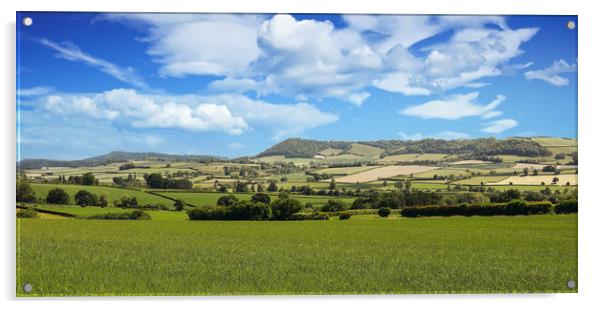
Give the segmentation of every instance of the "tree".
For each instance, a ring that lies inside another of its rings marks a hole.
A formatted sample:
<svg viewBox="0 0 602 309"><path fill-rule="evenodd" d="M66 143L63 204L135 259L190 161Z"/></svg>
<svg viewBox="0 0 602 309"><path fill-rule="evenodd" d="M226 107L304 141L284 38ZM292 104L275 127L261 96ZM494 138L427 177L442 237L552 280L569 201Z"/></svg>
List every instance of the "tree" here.
<svg viewBox="0 0 602 309"><path fill-rule="evenodd" d="M81 184L91 186L89 185L94 185L96 184L96 180L94 175L90 172L86 172L88 173L83 174L81 178Z"/></svg>
<svg viewBox="0 0 602 309"><path fill-rule="evenodd" d="M137 197L124 196L119 200L114 201L114 205L117 207L122 208L137 208L138 206L138 202L136 198Z"/></svg>
<svg viewBox="0 0 602 309"><path fill-rule="evenodd" d="M37 200L34 192L29 183L23 180L18 180L16 186L16 201L19 202L26 202L33 203Z"/></svg>
<svg viewBox="0 0 602 309"><path fill-rule="evenodd" d="M46 198L46 202L52 204L68 204L69 200L69 196L63 189L59 188L54 188L49 191L47 196Z"/></svg>
<svg viewBox="0 0 602 309"><path fill-rule="evenodd" d="M388 217L391 213L391 209L387 207L381 207L380 209L379 207L378 214L379 216L385 218L383 217Z"/></svg>
<svg viewBox="0 0 602 309"><path fill-rule="evenodd" d="M150 174L146 174L145 173L144 178L149 188L164 188L165 186L165 182L162 175L159 173L152 173Z"/></svg>
<svg viewBox="0 0 602 309"><path fill-rule="evenodd" d="M101 207L105 207L108 206L108 202L107 195L106 193L101 193L98 200L98 204L97 205Z"/></svg>
<svg viewBox="0 0 602 309"><path fill-rule="evenodd" d="M286 192L282 192L279 196L279 198L272 203L272 215L274 219L279 220L284 220L288 218L293 214L298 213L302 208L301 203L297 200L289 197L289 196Z"/></svg>
<svg viewBox="0 0 602 309"><path fill-rule="evenodd" d="M178 199L174 202L174 206L177 212L178 211L182 211L184 208L185 203L182 200Z"/></svg>
<svg viewBox="0 0 602 309"><path fill-rule="evenodd" d="M278 191L278 188L275 181L270 181L267 189L268 192L274 192Z"/></svg>
<svg viewBox="0 0 602 309"><path fill-rule="evenodd" d="M411 188L411 184L412 185L410 180L408 180L410 179L406 180L405 184L405 188L408 190L412 189Z"/></svg>
<svg viewBox="0 0 602 309"><path fill-rule="evenodd" d="M248 188L246 183L238 181L237 181L235 185L235 192L248 192Z"/></svg>
<svg viewBox="0 0 602 309"><path fill-rule="evenodd" d="M271 203L271 199L269 195L264 193L257 193L251 197L251 201L254 202L259 202L264 203L269 205Z"/></svg>
<svg viewBox="0 0 602 309"><path fill-rule="evenodd" d="M240 201L235 195L231 194L228 194L230 195L220 197L217 201L217 205L220 206L224 206L228 207L238 203Z"/></svg>
<svg viewBox="0 0 602 309"><path fill-rule="evenodd" d="M94 206L98 204L98 199L97 195L94 194L85 190L79 190L74 197L76 205L82 206L83 207L90 206Z"/></svg>
<svg viewBox="0 0 602 309"><path fill-rule="evenodd" d="M347 205L341 200L339 199L329 199L322 208L323 213L324 212L335 212L342 211L347 209Z"/></svg>
<svg viewBox="0 0 602 309"><path fill-rule="evenodd" d="M523 175L526 176L529 174L529 170L526 166L523 170Z"/></svg>
<svg viewBox="0 0 602 309"><path fill-rule="evenodd" d="M332 178L329 185L329 190L335 190L336 188L336 183L334 178Z"/></svg>
<svg viewBox="0 0 602 309"><path fill-rule="evenodd" d="M557 184L559 180L559 178L558 177L554 177L552 180L552 184Z"/></svg>
<svg viewBox="0 0 602 309"><path fill-rule="evenodd" d="M533 175L536 176L538 175L538 170L536 169L533 170Z"/></svg>

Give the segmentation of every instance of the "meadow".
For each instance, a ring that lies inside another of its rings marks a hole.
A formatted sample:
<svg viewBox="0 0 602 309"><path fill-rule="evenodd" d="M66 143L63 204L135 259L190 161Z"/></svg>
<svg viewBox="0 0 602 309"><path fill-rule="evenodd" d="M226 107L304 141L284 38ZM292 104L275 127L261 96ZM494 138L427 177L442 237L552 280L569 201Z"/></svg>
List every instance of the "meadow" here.
<svg viewBox="0 0 602 309"><path fill-rule="evenodd" d="M110 204L115 200L117 200L124 196L136 197L138 203L142 205L147 204L152 204L161 203L167 206L171 206L174 202L171 200L139 190L131 189L125 189L116 187L96 186L73 185L69 184L48 184L32 183L31 186L37 197L44 198L46 197L49 191L55 188L62 188L70 197L70 203L74 205L74 197L77 192L81 190L85 190L98 195L105 193Z"/></svg>
<svg viewBox="0 0 602 309"><path fill-rule="evenodd" d="M34 290L26 295L18 288L18 296L103 295L194 295L269 294L453 293L576 292L565 287L567 280L577 280L577 215L541 215L537 216L497 217L403 218L353 220L261 222L196 221L114 221L69 219L61 220L17 219L17 288L29 282Z"/></svg>

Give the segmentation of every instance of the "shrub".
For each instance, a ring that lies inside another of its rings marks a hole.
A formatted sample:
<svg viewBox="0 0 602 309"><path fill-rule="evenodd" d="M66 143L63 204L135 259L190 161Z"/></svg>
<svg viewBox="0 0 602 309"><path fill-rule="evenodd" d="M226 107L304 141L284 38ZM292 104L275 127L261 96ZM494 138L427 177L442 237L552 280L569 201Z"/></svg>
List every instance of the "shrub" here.
<svg viewBox="0 0 602 309"><path fill-rule="evenodd" d="M550 213L553 207L550 202L543 202L527 203L521 200L514 200L505 204L500 204L488 205L484 204L480 205L473 205L463 204L452 206L438 206L416 207L409 207L401 210L401 215L405 217L417 217L422 216L426 217L431 216L471 216L475 215L482 216L505 215L511 216L514 215L524 215L543 214Z"/></svg>
<svg viewBox="0 0 602 309"><path fill-rule="evenodd" d="M32 203L36 202L36 198L35 193L28 182L21 180L17 182L16 189L16 201L19 202L27 202Z"/></svg>
<svg viewBox="0 0 602 309"><path fill-rule="evenodd" d="M347 205L341 200L337 199L329 199L322 208L323 213L324 212L333 212L342 211L347 209Z"/></svg>
<svg viewBox="0 0 602 309"><path fill-rule="evenodd" d="M251 201L254 202L260 202L268 205L271 203L271 199L269 195L264 193L257 193L251 197Z"/></svg>
<svg viewBox="0 0 602 309"><path fill-rule="evenodd" d="M182 200L178 199L174 202L174 205L172 206L174 206L176 211L182 211L184 208L185 203Z"/></svg>
<svg viewBox="0 0 602 309"><path fill-rule="evenodd" d="M342 220L347 220L351 218L352 216L352 214L350 213L343 213L339 215L339 219Z"/></svg>
<svg viewBox="0 0 602 309"><path fill-rule="evenodd" d="M264 203L256 203L248 201L244 201L228 207L221 206L197 208L186 211L190 220L269 220L272 216L271 210L270 206Z"/></svg>
<svg viewBox="0 0 602 309"><path fill-rule="evenodd" d="M47 196L46 198L46 202L52 204L68 204L69 200L69 196L63 189L59 188L54 188L49 191Z"/></svg>
<svg viewBox="0 0 602 309"><path fill-rule="evenodd" d="M220 197L217 201L217 205L220 206L227 206L225 207L231 206L239 202L239 200L235 195L231 194L228 194L230 195Z"/></svg>
<svg viewBox="0 0 602 309"><path fill-rule="evenodd" d="M140 205L135 208L141 209L148 210L170 210L170 208L164 204L160 203L155 203L157 204L150 204Z"/></svg>
<svg viewBox="0 0 602 309"><path fill-rule="evenodd" d="M576 213L578 212L578 201L576 200L563 200L565 201L561 201L558 205L556 205L554 209L555 213L559 214Z"/></svg>
<svg viewBox="0 0 602 309"><path fill-rule="evenodd" d="M204 207L191 209L186 211L187 214L190 220L223 220L226 216L227 209L222 206L211 206L207 207Z"/></svg>
<svg viewBox="0 0 602 309"><path fill-rule="evenodd" d="M378 210L378 214L379 216L384 218L389 216L391 213L391 209L387 207L383 207Z"/></svg>
<svg viewBox="0 0 602 309"><path fill-rule="evenodd" d="M76 205L78 205L83 207L88 206L93 206L98 204L98 199L97 195L94 194L85 190L79 190L74 197Z"/></svg>
<svg viewBox="0 0 602 309"><path fill-rule="evenodd" d="M39 216L38 212L36 210L29 208L25 209L17 209L17 213L16 214L17 218L38 218Z"/></svg>
<svg viewBox="0 0 602 309"><path fill-rule="evenodd" d="M120 200L118 200L114 201L114 203L115 207L124 208L138 208L138 202L136 198L136 197L123 196Z"/></svg>
<svg viewBox="0 0 602 309"><path fill-rule="evenodd" d="M288 220L329 220L329 216L327 214L323 213L298 213L291 215Z"/></svg>
<svg viewBox="0 0 602 309"><path fill-rule="evenodd" d="M140 210L136 210L131 212L111 213L102 214L90 216L89 215L88 219L93 219L116 220L151 220L151 217L145 212Z"/></svg>
<svg viewBox="0 0 602 309"><path fill-rule="evenodd" d="M295 199L290 198L287 194L282 194L279 198L273 202L271 207L272 209L273 220L285 220L292 215L299 212L302 208L301 202Z"/></svg>

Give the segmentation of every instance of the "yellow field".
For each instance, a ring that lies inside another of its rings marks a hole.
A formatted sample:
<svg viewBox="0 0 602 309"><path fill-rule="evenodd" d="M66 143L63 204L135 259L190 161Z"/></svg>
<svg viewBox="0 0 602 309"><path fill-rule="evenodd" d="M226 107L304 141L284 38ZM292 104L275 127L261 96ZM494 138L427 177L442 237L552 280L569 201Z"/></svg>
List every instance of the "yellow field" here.
<svg viewBox="0 0 602 309"><path fill-rule="evenodd" d="M511 168L515 169L519 169L522 170L525 168L527 168L531 170L541 170L546 166L548 165L544 164L539 164L521 163L517 163ZM574 165L557 165L559 166L555 166L559 169L574 169L578 167Z"/></svg>
<svg viewBox="0 0 602 309"><path fill-rule="evenodd" d="M462 160L460 161L454 162L449 165L456 165L473 164L483 164L492 163L491 161L475 160Z"/></svg>
<svg viewBox="0 0 602 309"><path fill-rule="evenodd" d="M357 182L364 183L395 176L400 175L404 175L415 174L435 169L438 167L429 166L425 166L409 165L407 166L389 166L378 168L373 169L355 174L347 176L336 178L336 182L345 183L355 183Z"/></svg>
<svg viewBox="0 0 602 309"><path fill-rule="evenodd" d="M319 170L316 171L317 174L328 174L343 175L347 175L365 171L368 170L376 168L376 166L357 166L353 167L347 167L327 168Z"/></svg>
<svg viewBox="0 0 602 309"><path fill-rule="evenodd" d="M563 174L559 175L549 175L527 176L513 176L509 177L497 182L487 183L487 185L507 185L511 183L514 185L539 185L543 182L547 185L553 184L552 183L553 178L557 177L560 180L556 183L559 185L566 185L568 181L571 185L577 185L577 174Z"/></svg>

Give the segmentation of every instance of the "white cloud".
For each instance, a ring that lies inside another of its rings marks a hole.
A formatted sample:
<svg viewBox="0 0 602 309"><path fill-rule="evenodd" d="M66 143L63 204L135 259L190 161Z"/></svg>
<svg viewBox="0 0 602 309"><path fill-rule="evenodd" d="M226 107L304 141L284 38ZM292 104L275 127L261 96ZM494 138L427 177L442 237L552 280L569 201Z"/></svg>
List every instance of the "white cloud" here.
<svg viewBox="0 0 602 309"><path fill-rule="evenodd" d="M481 117L483 119L489 119L497 117L503 114L503 112L495 110L484 113Z"/></svg>
<svg viewBox="0 0 602 309"><path fill-rule="evenodd" d="M91 118L108 120L135 128L171 128L202 132L220 132L232 135L239 135L257 128L266 128L273 136L278 138L338 121L337 114L325 112L307 103L281 104L270 103L259 100L253 100L238 94L210 96L186 95L167 95L143 94L131 89L114 89L107 92L84 94L55 93L40 97L29 103L34 107L54 114L75 117L87 116Z"/></svg>
<svg viewBox="0 0 602 309"><path fill-rule="evenodd" d="M38 96L47 94L53 91L53 88L49 87L34 87L32 88L18 89L17 93L18 95L23 97Z"/></svg>
<svg viewBox="0 0 602 309"><path fill-rule="evenodd" d="M481 130L484 132L498 134L515 127L519 124L518 123L517 121L513 119L502 119L494 121L488 123L486 127Z"/></svg>
<svg viewBox="0 0 602 309"><path fill-rule="evenodd" d="M348 99L349 101L357 106L361 106L365 100L371 96L371 94L367 92L359 92L357 93L351 93L348 97Z"/></svg>
<svg viewBox="0 0 602 309"><path fill-rule="evenodd" d="M471 92L473 93L455 95L443 100L434 100L422 104L410 106L400 111L400 114L408 116L412 116L427 119L437 118L441 119L452 120L460 119L465 117L476 116L491 115L491 113L499 104L505 100L505 96L501 95L498 95L495 100L487 104L480 104L475 100L479 97L479 92Z"/></svg>
<svg viewBox="0 0 602 309"><path fill-rule="evenodd" d="M575 72L577 68L575 63L571 64L567 63L565 60L561 59L555 61L551 66L541 70L528 71L523 74L527 80L532 80L537 79L542 80L552 85L557 86L567 86L570 81L566 78L559 75L563 74Z"/></svg>
<svg viewBox="0 0 602 309"><path fill-rule="evenodd" d="M450 140L465 139L469 138L470 136L469 134L461 132L451 131L443 131L439 132L429 135L424 135L418 132L412 134L408 134L402 131L397 132L397 135L403 140L419 140L427 138L442 139Z"/></svg>
<svg viewBox="0 0 602 309"><path fill-rule="evenodd" d="M149 43L148 53L161 64L160 73L167 76L208 75L223 78L209 83L211 89L234 92L254 91L260 96L278 94L301 100L335 98L360 106L371 87L407 95L427 95L463 86L480 87L486 85L480 79L504 74L508 61L522 53L520 46L531 39L537 32L536 28L509 29L502 16L411 16L357 15L343 16L346 25L337 29L330 21L298 20L288 14L268 15L146 14L108 14L105 19L133 21L147 36L144 40ZM409 48L424 40L447 31L453 34L446 41L434 44L428 42L419 50Z"/></svg>
<svg viewBox="0 0 602 309"><path fill-rule="evenodd" d="M121 67L115 64L105 60L97 58L82 51L79 47L72 43L66 42L62 44L56 43L47 39L43 38L38 40L39 43L56 51L57 52L56 56L63 59L71 61L81 62L93 67L100 69L103 72L123 82L139 88L146 88L148 87L142 78L130 67Z"/></svg>

